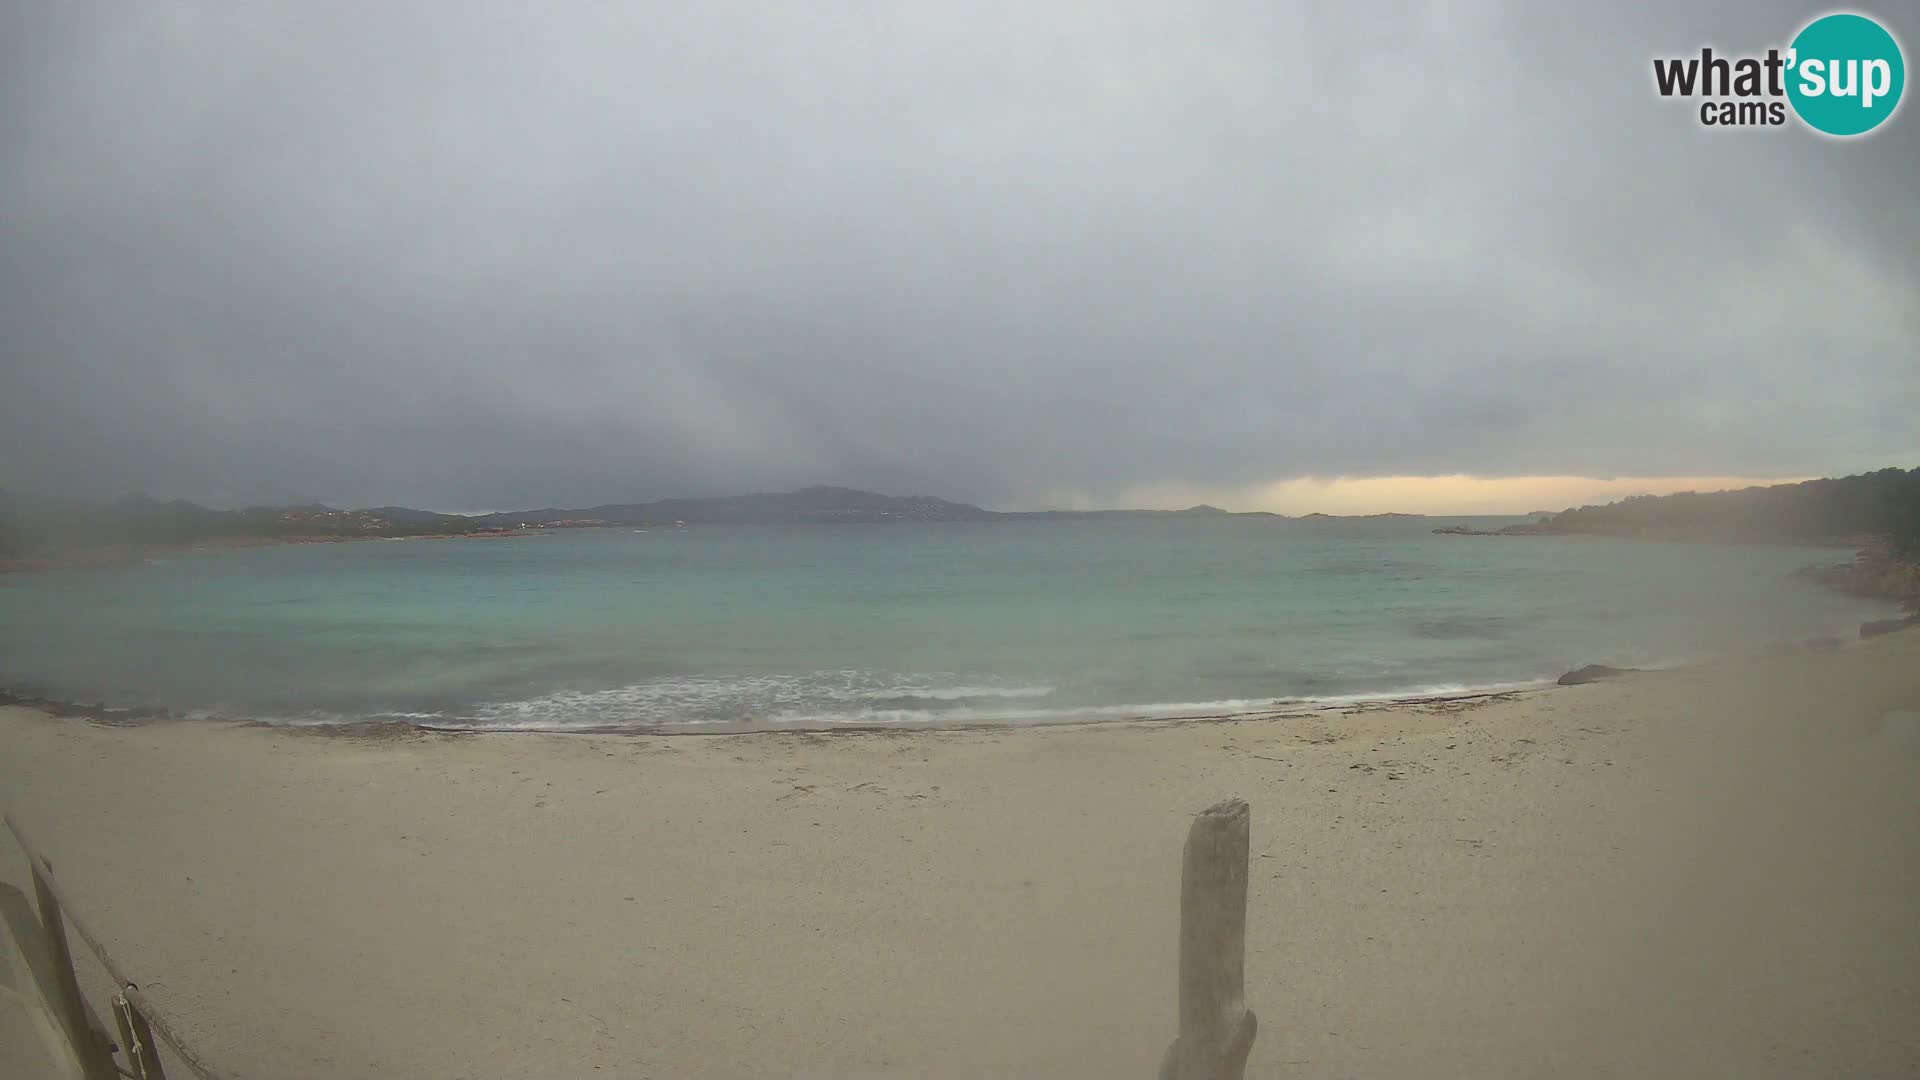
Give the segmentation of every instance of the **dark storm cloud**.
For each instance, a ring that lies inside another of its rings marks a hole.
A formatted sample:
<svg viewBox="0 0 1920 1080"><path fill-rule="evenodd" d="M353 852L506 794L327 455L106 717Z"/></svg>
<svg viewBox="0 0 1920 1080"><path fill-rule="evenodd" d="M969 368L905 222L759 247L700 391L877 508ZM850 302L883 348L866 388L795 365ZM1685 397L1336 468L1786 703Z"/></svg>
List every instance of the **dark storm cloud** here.
<svg viewBox="0 0 1920 1080"><path fill-rule="evenodd" d="M1650 56L1777 45L1814 11L1782 4L1288 6L1143 4L87 5L10 4L0 19L0 431L0 485L247 501L303 497L473 508L765 489L825 481L1014 505L1076 492L1098 500L1144 485L1232 487L1312 474L1803 475L1916 456L1920 126L1910 102L1888 130L1846 145L1794 130L1711 133L1651 91ZM1920 29L1882 12L1913 53Z"/></svg>

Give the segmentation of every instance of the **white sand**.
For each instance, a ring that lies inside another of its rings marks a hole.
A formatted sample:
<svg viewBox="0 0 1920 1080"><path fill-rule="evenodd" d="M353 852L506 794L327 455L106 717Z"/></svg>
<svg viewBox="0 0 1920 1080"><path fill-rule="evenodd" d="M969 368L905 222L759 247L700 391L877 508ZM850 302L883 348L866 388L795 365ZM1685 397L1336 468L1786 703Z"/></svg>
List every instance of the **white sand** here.
<svg viewBox="0 0 1920 1080"><path fill-rule="evenodd" d="M0 709L0 782L96 928L213 1060L243 1075L530 1076L1151 1076L1173 1031L1179 852L1189 813L1232 793L1254 806L1247 998L1262 1020L1248 1075L1890 1075L1920 1071L1920 752L1881 730L1886 711L1920 708L1920 632L1847 650L1547 692L1466 710L1408 709L1241 723L875 736L349 738L189 723L118 729ZM25 882L9 843L0 878Z"/></svg>

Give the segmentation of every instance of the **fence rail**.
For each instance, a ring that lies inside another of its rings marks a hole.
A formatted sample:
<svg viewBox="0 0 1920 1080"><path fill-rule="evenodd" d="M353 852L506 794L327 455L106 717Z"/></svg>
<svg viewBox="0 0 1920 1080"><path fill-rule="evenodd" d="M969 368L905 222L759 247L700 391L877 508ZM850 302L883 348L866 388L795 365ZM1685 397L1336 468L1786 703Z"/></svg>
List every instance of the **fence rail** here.
<svg viewBox="0 0 1920 1080"><path fill-rule="evenodd" d="M234 1080L230 1075L212 1066L180 1037L178 1025L129 978L98 937L89 930L59 886L51 864L33 844L14 815L6 815L4 822L28 860L34 890L37 925L12 927L46 1004L55 1012L73 1060L85 1080L167 1080L158 1045L163 1041L187 1071L200 1080ZM86 945L118 987L110 1002L119 1036L117 1043L87 1001L80 988L69 944L69 929Z"/></svg>

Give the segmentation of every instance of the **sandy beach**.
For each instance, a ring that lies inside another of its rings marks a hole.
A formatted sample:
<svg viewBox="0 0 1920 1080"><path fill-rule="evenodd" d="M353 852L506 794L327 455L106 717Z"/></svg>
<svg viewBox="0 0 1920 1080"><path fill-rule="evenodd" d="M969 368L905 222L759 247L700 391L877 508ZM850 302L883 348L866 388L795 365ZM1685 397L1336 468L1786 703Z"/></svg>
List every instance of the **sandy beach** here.
<svg viewBox="0 0 1920 1080"><path fill-rule="evenodd" d="M1261 1021L1249 1076L1895 1075L1920 1073L1920 742L1886 714L1920 709L1920 632L1850 646L1458 705L1363 709L1269 720L979 732L740 736L352 735L186 722L119 728L0 709L0 783L89 922L209 1059L238 1074L265 1076L1151 1076L1174 1030L1179 852L1190 814L1222 796L1242 795L1254 810L1247 994ZM0 876L24 885L25 870L9 840Z"/></svg>

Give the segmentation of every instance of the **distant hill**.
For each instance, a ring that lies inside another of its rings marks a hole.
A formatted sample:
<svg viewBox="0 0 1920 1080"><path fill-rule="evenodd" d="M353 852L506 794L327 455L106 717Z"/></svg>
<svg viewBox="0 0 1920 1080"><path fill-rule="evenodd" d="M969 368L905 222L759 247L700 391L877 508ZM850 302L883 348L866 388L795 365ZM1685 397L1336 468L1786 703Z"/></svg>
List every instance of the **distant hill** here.
<svg viewBox="0 0 1920 1080"><path fill-rule="evenodd" d="M367 509L361 513L397 524L418 525L443 524L473 520L455 515L450 515L396 506L386 506ZM328 508L320 507L322 511Z"/></svg>
<svg viewBox="0 0 1920 1080"><path fill-rule="evenodd" d="M32 499L0 495L0 558L31 561L54 554L84 553L94 555L197 544L245 544L307 539L344 539L374 536L461 535L492 531L465 518L392 508L342 511L316 504L282 507L253 507L225 512L181 500L163 502L137 493L101 504L59 499Z"/></svg>
<svg viewBox="0 0 1920 1080"><path fill-rule="evenodd" d="M1392 512L1351 515L1334 515L1321 512L1314 512L1302 516L1297 520L1308 521L1378 520L1415 520L1427 517L1423 514Z"/></svg>
<svg viewBox="0 0 1920 1080"><path fill-rule="evenodd" d="M222 511L183 501L163 502L139 493L102 503L49 499L27 499L0 493L0 558L14 564L49 565L74 561L105 561L145 549L202 544L244 544L288 541L440 536L507 535L518 530L615 525L647 526L915 521L978 521L1005 517L977 507L926 496L894 497L840 487L812 487L795 492L605 505L573 510L554 508L473 516L452 515L397 506L342 511L319 503Z"/></svg>
<svg viewBox="0 0 1920 1080"><path fill-rule="evenodd" d="M1661 496L1635 496L1611 504L1568 509L1537 528L1539 532L1558 534L1593 534L1671 539L1704 539L1734 541L1829 541L1871 537L1884 540L1898 556L1908 559L1920 558L1920 469L1889 468L1861 475L1705 494L1690 492Z"/></svg>
<svg viewBox="0 0 1920 1080"><path fill-rule="evenodd" d="M163 502L141 493L102 503L14 497L0 491L0 563L14 567L112 561L155 547L403 537L510 535L524 531L603 526L664 527L728 524L751 525L1095 519L1281 519L1269 512L1235 513L1204 504L1177 511L1133 510L1000 512L929 496L890 496L846 487L814 486L791 492L609 504L573 509L554 507L463 516L393 505L345 511L318 502L220 511L184 501Z"/></svg>
<svg viewBox="0 0 1920 1080"><path fill-rule="evenodd" d="M1234 512L1203 504L1179 510L1115 509L1091 510L1056 510L997 512L996 516L1005 519L1072 520L1180 519L1203 518L1264 519L1272 520L1284 519L1283 515L1265 511Z"/></svg>
<svg viewBox="0 0 1920 1080"><path fill-rule="evenodd" d="M398 506L342 511L319 503L222 511L179 500L164 502L139 493L103 503L0 495L0 559L12 565L45 565L128 554L139 549L190 545L423 536L510 535L525 530L604 526L666 527L723 524L802 524L1048 520L1123 520L1210 519L1285 520L1271 512L1233 513L1205 504L1174 511L1130 510L999 512L929 496L890 496L845 487L815 486L791 492L601 505L576 509L548 508L472 516L450 515ZM1501 531L1536 534L1590 534L1750 541L1884 537L1903 558L1920 557L1920 471L1895 468L1859 476L1729 492L1632 497L1613 504L1570 509L1538 523ZM1297 521L1334 521L1336 517L1316 512ZM1368 518L1411 518L1419 515L1377 514Z"/></svg>
<svg viewBox="0 0 1920 1080"><path fill-rule="evenodd" d="M889 496L842 487L815 486L788 493L767 493L720 497L665 499L646 503L602 505L574 510L551 509L490 514L467 519L480 524L498 526L548 525L564 521L613 525L668 526L679 524L772 524L906 521L976 521L997 519L1003 515L970 505L927 496Z"/></svg>

